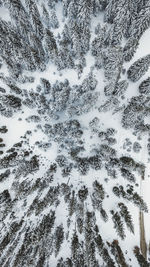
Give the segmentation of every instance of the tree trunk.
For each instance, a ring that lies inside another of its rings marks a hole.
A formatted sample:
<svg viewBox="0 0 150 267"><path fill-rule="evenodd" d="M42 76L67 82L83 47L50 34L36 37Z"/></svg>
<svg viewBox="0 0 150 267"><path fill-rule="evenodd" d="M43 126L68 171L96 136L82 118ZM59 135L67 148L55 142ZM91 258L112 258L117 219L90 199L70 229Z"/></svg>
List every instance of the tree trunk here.
<svg viewBox="0 0 150 267"><path fill-rule="evenodd" d="M144 218L144 213L141 211L140 210L139 216L140 232L140 246L141 252L144 258L147 260L147 246L145 237L145 233ZM142 194L142 180L144 180L144 179L143 175L141 181L140 186L140 190Z"/></svg>

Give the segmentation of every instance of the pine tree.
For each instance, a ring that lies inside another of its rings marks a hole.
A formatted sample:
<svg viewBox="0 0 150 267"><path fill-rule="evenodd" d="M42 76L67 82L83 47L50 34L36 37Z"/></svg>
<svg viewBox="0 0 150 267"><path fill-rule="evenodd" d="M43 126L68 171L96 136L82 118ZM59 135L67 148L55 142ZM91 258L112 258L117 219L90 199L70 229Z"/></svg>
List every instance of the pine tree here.
<svg viewBox="0 0 150 267"><path fill-rule="evenodd" d="M143 33L147 30L150 25L150 7L148 2L147 4L142 6L140 11L136 15L131 25L130 31L134 37L137 37L135 38L139 39ZM140 3L142 4L141 1Z"/></svg>
<svg viewBox="0 0 150 267"><path fill-rule="evenodd" d="M49 58L52 62L56 62L57 57L58 53L58 49L57 46L56 41L52 32L46 28L44 34L44 46L47 53L49 57Z"/></svg>
<svg viewBox="0 0 150 267"><path fill-rule="evenodd" d="M111 245L111 251L113 255L114 256L116 261L118 264L119 265L123 267L128 267L127 262L126 264L126 260L122 251L121 246L120 248L118 240L114 240Z"/></svg>
<svg viewBox="0 0 150 267"><path fill-rule="evenodd" d="M74 68L74 62L72 58L72 53L71 55L70 49L67 44L62 43L59 49L57 61L56 61L58 68L58 70L61 70L67 68Z"/></svg>
<svg viewBox="0 0 150 267"><path fill-rule="evenodd" d="M147 79L141 82L139 86L139 90L140 94L143 94L148 95L150 92L150 77L147 78Z"/></svg>
<svg viewBox="0 0 150 267"><path fill-rule="evenodd" d="M44 90L44 94L49 94L51 89L51 85L49 81L50 80L48 80L44 78L40 78L41 83Z"/></svg>
<svg viewBox="0 0 150 267"><path fill-rule="evenodd" d="M109 23L113 23L114 19L116 15L117 6L119 1L120 0L115 1L117 0L110 0L107 5L106 8L105 14L104 21Z"/></svg>
<svg viewBox="0 0 150 267"><path fill-rule="evenodd" d="M103 59L104 73L107 80L107 84L105 88L105 91L106 95L111 95L115 88L120 77L121 71L122 70L123 56L122 49L119 47L112 47L110 48L105 50L103 54Z"/></svg>
<svg viewBox="0 0 150 267"><path fill-rule="evenodd" d="M22 34L24 40L26 37L26 41L28 38L28 34L32 29L32 28L31 24L29 20L29 16L25 9L20 0L7 0L5 4L8 8L10 12L10 17L11 15L12 20L14 20L16 24L17 30L18 31Z"/></svg>
<svg viewBox="0 0 150 267"><path fill-rule="evenodd" d="M133 233L134 233L134 228L131 215L130 214L126 206L122 203L118 203L118 205L120 209L120 214L122 217L123 218L124 218L126 224L129 230Z"/></svg>
<svg viewBox="0 0 150 267"><path fill-rule="evenodd" d="M78 11L77 16L78 22L80 26L80 27L85 29L85 28L89 27L92 13L92 0L82 0L84 1L79 1L78 6Z"/></svg>
<svg viewBox="0 0 150 267"><path fill-rule="evenodd" d="M95 256L96 251L95 247L94 236L93 228L95 220L95 214L96 213L87 211L85 215L84 230L85 242L85 246L86 256L85 254L86 261L86 265L94 267L94 265L96 261L96 254Z"/></svg>
<svg viewBox="0 0 150 267"><path fill-rule="evenodd" d="M121 221L121 217L118 212L114 212L112 209L111 213L112 215L112 219L114 223L114 227L117 233L121 238L122 239L126 238L125 237L125 234L122 219Z"/></svg>
<svg viewBox="0 0 150 267"><path fill-rule="evenodd" d="M113 21L111 37L111 41L112 45L117 45L121 43L123 37L127 37L126 38L130 37L130 33L129 30L134 19L135 8L133 3L131 2L133 1L124 0L120 0L122 1L116 1L116 9L114 10L116 15L114 17ZM114 5L113 6L114 8Z"/></svg>
<svg viewBox="0 0 150 267"><path fill-rule="evenodd" d="M64 236L64 234L63 225L59 225L56 229L54 234L55 238L55 257L58 255L60 248L63 242Z"/></svg>
<svg viewBox="0 0 150 267"><path fill-rule="evenodd" d="M140 252L140 251L139 247L136 246L133 251L135 255L135 257L136 257L138 262L140 266L145 267L149 267L149 262L146 261L146 260Z"/></svg>
<svg viewBox="0 0 150 267"><path fill-rule="evenodd" d="M71 259L69 258L66 259L66 261L64 260L63 259L62 257L58 260L57 267L73 267L73 263Z"/></svg>
<svg viewBox="0 0 150 267"><path fill-rule="evenodd" d="M106 222L108 221L108 216L106 212L102 207L100 210L100 212L101 216L105 223Z"/></svg>
<svg viewBox="0 0 150 267"><path fill-rule="evenodd" d="M98 184L100 183L96 180L95 181L93 184L93 188L97 197L102 200L104 200L105 196L105 192L102 184Z"/></svg>
<svg viewBox="0 0 150 267"><path fill-rule="evenodd" d="M142 197L139 196L138 193L134 193L133 196L133 203L137 206L142 210L146 212L148 212L148 209L146 204L143 200Z"/></svg>
<svg viewBox="0 0 150 267"><path fill-rule="evenodd" d="M42 19L47 28L49 28L50 24L50 17L48 12L44 4L42 6L43 11L42 9Z"/></svg>
<svg viewBox="0 0 150 267"><path fill-rule="evenodd" d="M31 18L33 28L35 32L39 39L42 39L44 35L44 30L43 25L41 21L40 14L38 10L37 6L34 0L25 0L26 5L30 16Z"/></svg>
<svg viewBox="0 0 150 267"><path fill-rule="evenodd" d="M147 72L150 65L150 55L148 55L146 56L141 58L134 62L130 67L127 72L128 78L130 80L133 82L136 82L137 81Z"/></svg>
<svg viewBox="0 0 150 267"><path fill-rule="evenodd" d="M133 183L135 182L135 177L130 171L125 168L121 168L121 173L124 178Z"/></svg>
<svg viewBox="0 0 150 267"><path fill-rule="evenodd" d="M73 50L77 58L80 58L81 55L86 53L89 49L90 31L89 29L91 13L91 8L92 8L90 0L88 1L81 1L77 6L77 4L74 0L69 4L68 9L69 29L71 39L72 39ZM79 22L77 23L76 17L77 17ZM82 19L85 18L84 20Z"/></svg>
<svg viewBox="0 0 150 267"><path fill-rule="evenodd" d="M101 26L99 23L95 29L95 32L97 35L93 41L92 40L91 50L92 54L95 58L95 65L97 68L101 68L103 65L103 55L105 52L106 47L109 45L109 40L108 38L109 34L109 30L107 24L102 27Z"/></svg>
<svg viewBox="0 0 150 267"><path fill-rule="evenodd" d="M118 96L120 96L124 94L127 89L129 84L128 83L126 80L121 80L123 81L120 81L117 83L115 88L113 92L112 91L112 95L120 97Z"/></svg>
<svg viewBox="0 0 150 267"><path fill-rule="evenodd" d="M130 61L133 57L137 49L139 44L139 40L138 39L133 37L132 35L127 41L124 47L123 52L123 59L126 61Z"/></svg>
<svg viewBox="0 0 150 267"><path fill-rule="evenodd" d="M75 211L77 203L75 196L75 191L72 191L72 196L69 202L69 209L68 207L69 211L69 216L72 216Z"/></svg>
<svg viewBox="0 0 150 267"><path fill-rule="evenodd" d="M99 233L97 236L96 234L95 240L96 246L98 250L99 254L102 258L105 263L107 263L107 266L110 267L114 267L115 265L114 261L113 261L108 252L107 248L106 248L102 239Z"/></svg>
<svg viewBox="0 0 150 267"><path fill-rule="evenodd" d="M82 247L79 241L79 239L76 231L75 230L72 238L71 247L71 258L74 266L84 266L85 262L84 264L84 257L82 251Z"/></svg>
<svg viewBox="0 0 150 267"><path fill-rule="evenodd" d="M44 63L45 61L45 53L42 42L34 33L30 33L29 37L30 43L30 47L34 48L35 49L37 53L40 58L40 61Z"/></svg>

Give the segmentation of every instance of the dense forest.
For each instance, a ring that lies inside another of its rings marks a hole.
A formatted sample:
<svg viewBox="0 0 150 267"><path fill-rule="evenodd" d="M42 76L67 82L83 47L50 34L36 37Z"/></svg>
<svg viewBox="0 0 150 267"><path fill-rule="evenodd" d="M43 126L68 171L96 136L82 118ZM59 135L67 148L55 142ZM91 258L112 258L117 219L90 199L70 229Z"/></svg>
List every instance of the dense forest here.
<svg viewBox="0 0 150 267"><path fill-rule="evenodd" d="M150 220L149 211L150 204L147 197L150 186L148 171L150 166L150 48L148 49L150 42L150 0L0 0L0 267L150 267L150 231L147 226Z"/></svg>

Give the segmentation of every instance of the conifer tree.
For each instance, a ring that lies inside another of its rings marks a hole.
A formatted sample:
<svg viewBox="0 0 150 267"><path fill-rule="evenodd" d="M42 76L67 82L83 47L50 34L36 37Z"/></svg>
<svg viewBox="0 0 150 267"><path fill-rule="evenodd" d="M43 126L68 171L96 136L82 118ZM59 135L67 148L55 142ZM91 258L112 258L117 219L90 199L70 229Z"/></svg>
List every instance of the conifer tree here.
<svg viewBox="0 0 150 267"><path fill-rule="evenodd" d="M61 246L63 242L64 237L64 233L63 226L61 225L57 227L55 233L54 234L55 238L54 236L55 240L55 256L57 256L59 252Z"/></svg>
<svg viewBox="0 0 150 267"><path fill-rule="evenodd" d="M150 11L149 2L147 3L141 7L140 11L136 15L133 21L132 22L131 27L131 31L132 35L138 39L139 39L144 32L149 28L150 24ZM138 3L141 4L141 3L142 2Z"/></svg>
<svg viewBox="0 0 150 267"><path fill-rule="evenodd" d="M56 62L58 53L58 49L57 46L56 41L52 32L46 28L44 34L44 46L47 53L49 57L49 58L52 62Z"/></svg>
<svg viewBox="0 0 150 267"><path fill-rule="evenodd" d="M42 22L41 21L40 14L38 10L37 6L34 0L25 0L26 5L30 16L31 18L33 28L35 32L39 39L42 39L44 35L44 31Z"/></svg>
<svg viewBox="0 0 150 267"><path fill-rule="evenodd" d="M139 92L142 94L146 94L147 96L150 92L150 77L148 77L148 78L140 83L139 88Z"/></svg>
<svg viewBox="0 0 150 267"><path fill-rule="evenodd" d="M133 37L132 35L127 41L124 47L123 52L123 57L125 61L130 61L133 57L138 47L139 43L138 39Z"/></svg>
<svg viewBox="0 0 150 267"><path fill-rule="evenodd" d="M127 208L123 203L119 203L118 205L120 209L120 214L122 217L123 218L124 218L126 224L129 229L133 234L134 232L134 228L131 215L130 214Z"/></svg>
<svg viewBox="0 0 150 267"><path fill-rule="evenodd" d="M112 216L113 224L114 222L114 227L117 233L121 238L122 239L126 238L125 237L125 235L123 223L121 219L121 217L118 212L114 212L113 209L111 212Z"/></svg>
<svg viewBox="0 0 150 267"><path fill-rule="evenodd" d="M148 55L146 56L141 58L134 62L130 67L127 72L128 78L130 80L133 82L135 82L139 80L148 70L148 69L150 66L150 55Z"/></svg>

